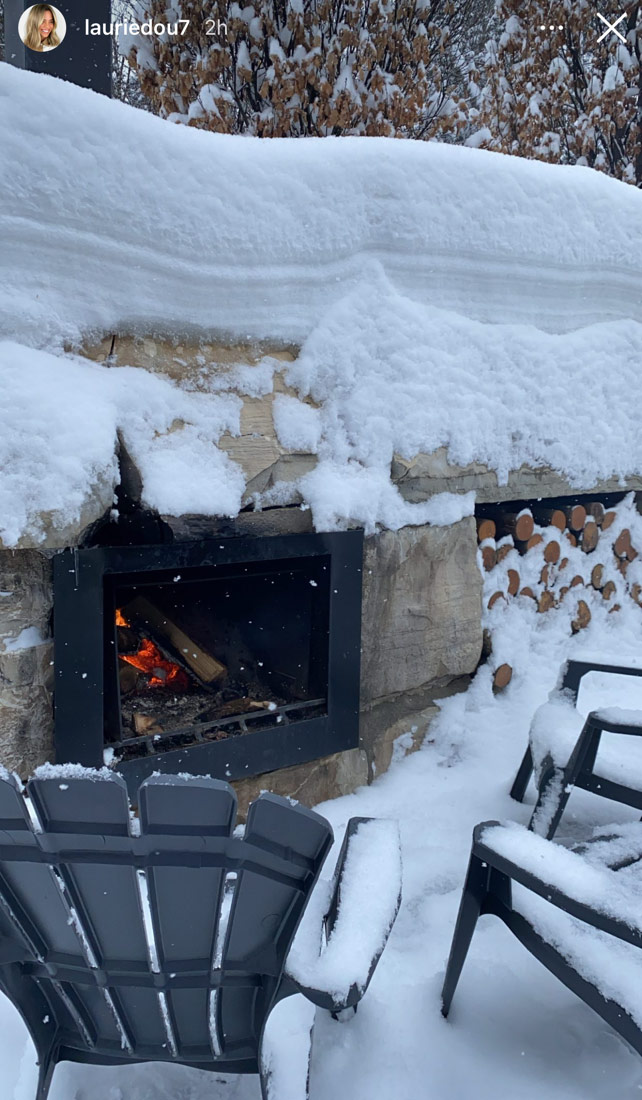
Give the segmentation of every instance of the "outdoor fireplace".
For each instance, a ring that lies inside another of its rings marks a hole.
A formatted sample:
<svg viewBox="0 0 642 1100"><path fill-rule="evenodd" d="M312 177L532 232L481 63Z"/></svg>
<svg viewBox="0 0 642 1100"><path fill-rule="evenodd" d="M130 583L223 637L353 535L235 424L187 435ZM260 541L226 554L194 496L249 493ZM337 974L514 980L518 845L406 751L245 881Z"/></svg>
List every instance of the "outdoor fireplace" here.
<svg viewBox="0 0 642 1100"><path fill-rule="evenodd" d="M122 773L133 790L151 772L190 772L237 779L305 762L358 745L362 531L335 534L216 538L192 543L79 549L59 553L54 562L55 760L99 767L107 760Z"/></svg>

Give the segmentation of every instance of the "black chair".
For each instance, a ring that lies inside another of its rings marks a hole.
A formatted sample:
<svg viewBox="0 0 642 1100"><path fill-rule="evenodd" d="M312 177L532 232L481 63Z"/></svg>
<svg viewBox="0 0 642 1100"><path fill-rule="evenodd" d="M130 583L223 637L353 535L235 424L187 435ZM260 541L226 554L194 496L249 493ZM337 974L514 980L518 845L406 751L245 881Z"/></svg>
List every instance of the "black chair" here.
<svg viewBox="0 0 642 1100"><path fill-rule="evenodd" d="M485 913L499 917L533 956L596 1012L642 1055L642 997L636 997L636 970L642 980L642 919L639 902L642 879L642 824L635 823L611 829L608 836L598 837L575 850L569 850L518 825L488 822L475 827L471 855L442 992L442 1013L447 1017L478 918ZM613 955L618 955L619 973L613 971Z"/></svg>
<svg viewBox="0 0 642 1100"><path fill-rule="evenodd" d="M642 732L642 712L637 717L629 712L594 711L584 720L576 709L577 699L582 678L591 671L638 677L642 676L642 669L616 665L570 660L562 668L558 685L548 701L535 712L529 735L529 743L510 792L514 800L522 801L531 775L535 769L538 796L529 827L550 839L555 833L573 787L578 787L642 811L642 761L638 767L624 754L611 754L596 760L603 733L639 736Z"/></svg>
<svg viewBox="0 0 642 1100"><path fill-rule="evenodd" d="M35 1043L39 1064L38 1100L46 1100L56 1063L65 1060L109 1066L157 1060L228 1073L259 1073L264 1100L272 1096L269 1069L262 1058L263 1028L274 1005L300 989L317 1004L336 1013L355 1006L366 989L395 918L400 899L399 856L396 823L351 819L338 863L326 926L329 951L335 936L348 937L350 921L359 944L366 914L337 903L351 884L344 874L348 849L376 861L379 845L388 870L386 911L371 941L376 945L368 966L346 977L346 989L324 988L319 958L322 931L319 927L309 973L321 979L305 987L305 967L299 958L296 976L285 974L285 964L295 932L334 838L329 823L316 813L267 793L250 806L245 830L234 830L237 800L228 784L204 777L155 776L145 781L138 792L139 822L131 814L124 780L110 772L90 773L74 767L44 770L28 784L26 797L6 771L0 777L0 988L19 1009Z"/></svg>

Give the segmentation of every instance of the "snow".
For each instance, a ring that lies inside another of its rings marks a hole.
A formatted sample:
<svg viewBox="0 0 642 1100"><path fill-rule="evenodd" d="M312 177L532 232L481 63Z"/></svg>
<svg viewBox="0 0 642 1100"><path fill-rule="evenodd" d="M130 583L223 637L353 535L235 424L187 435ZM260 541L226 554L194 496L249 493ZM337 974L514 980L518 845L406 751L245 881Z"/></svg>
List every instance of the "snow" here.
<svg viewBox="0 0 642 1100"><path fill-rule="evenodd" d="M0 640L1 652L8 653L15 652L43 644L46 640L40 631L37 627L26 627L21 630L19 634L13 637L5 637Z"/></svg>
<svg viewBox="0 0 642 1100"><path fill-rule="evenodd" d="M315 891L315 904L308 905L288 958L287 971L300 985L328 992L336 1004L344 1003L351 988L365 989L372 960L380 955L394 920L401 888L402 869L400 860L398 827L396 821L375 820L360 824L350 842L345 864L337 921L327 943L320 952L319 936L323 917L328 910L331 892L325 884ZM371 887L376 880L379 886L376 892Z"/></svg>
<svg viewBox="0 0 642 1100"><path fill-rule="evenodd" d="M469 855L473 827L481 821L504 820L526 825L532 811L533 791L522 806L507 794L526 744L531 716L555 688L563 662L588 655L638 665L642 611L630 601L616 617L596 610L587 630L570 639L562 608L540 616L516 600L501 613L487 612L496 646L510 650L515 675L503 693L493 694L491 665L482 665L468 691L443 700L422 749L404 756L412 741L411 728L399 739L392 768L369 787L316 808L331 821L337 840L326 867L333 869L345 826L352 815L399 821L403 863L403 903L376 971L355 1017L337 1022L320 1010L315 1018L310 1100L334 1100L339 1089L352 1100L421 1100L496 1100L497 1095L523 1100L613 1100L614 1084L621 1100L635 1100L642 1087L642 1066L637 1056L591 1011L529 955L496 917L481 918L447 1022L441 1017L439 996ZM587 849L581 874L574 873L581 858L561 848L546 865L564 888L609 907L625 894L633 871L612 873L602 866L609 853L619 858L642 845L637 812L577 790L572 793L556 839L567 845L598 834L607 838ZM62 1065L56 1071L50 1100L86 1095L95 1100L174 1100L256 1100L258 1081L156 1064L114 1068ZM308 1029L315 1011L298 996L278 1005L269 1024L269 1060L276 1068L279 1100L300 1100ZM573 950L608 989L639 999L639 976L616 944L604 973L604 949L598 937L584 944L544 902L519 896L519 904ZM0 1079L3 1095L26 1100L35 1075L34 1053L22 1023L6 1001L0 1005ZM629 710L639 707L640 681L592 674L583 681L578 704L585 711L617 705ZM377 866L362 885L364 918L384 876ZM639 905L632 903L625 913L636 928L640 924ZM330 886L322 880L316 908L321 911ZM526 843L536 851L546 842L531 834ZM631 880L631 892L639 899L639 887ZM524 834L513 826L521 844Z"/></svg>
<svg viewBox="0 0 642 1100"><path fill-rule="evenodd" d="M170 123L61 81L1 65L0 116L3 263L0 278L0 457L0 536L7 546L43 537L46 525L75 523L98 486L108 494L116 482L116 433L120 429L142 473L144 503L167 514L236 515L245 485L242 471L218 445L223 433L239 434L240 397L272 394L277 367L293 391L274 398L276 432L285 449L317 454L318 466L296 483L279 483L256 504L287 503L300 493L319 530L361 523L368 529L440 521L427 505L406 503L389 477L394 452L406 458L444 446L452 463L484 462L502 481L521 465L550 465L578 487L642 472L642 437L638 430L639 363L642 352L642 198L638 190L589 170L531 162L474 149L419 142L353 138L263 141L208 133ZM301 344L300 357L288 366L266 354L256 367L206 364L197 393L138 368L96 365L67 349L113 331L181 338ZM596 433L595 414L606 405L609 413ZM436 505L437 516L456 506L446 500Z"/></svg>

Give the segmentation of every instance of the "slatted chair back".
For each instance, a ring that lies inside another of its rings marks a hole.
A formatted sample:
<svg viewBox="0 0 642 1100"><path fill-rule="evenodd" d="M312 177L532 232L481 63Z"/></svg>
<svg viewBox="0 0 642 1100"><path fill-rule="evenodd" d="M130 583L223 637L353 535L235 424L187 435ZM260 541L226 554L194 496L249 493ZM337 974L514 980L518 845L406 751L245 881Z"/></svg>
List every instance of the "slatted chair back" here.
<svg viewBox="0 0 642 1100"><path fill-rule="evenodd" d="M47 1094L46 1072L62 1059L110 1065L153 1059L230 1072L257 1072L263 1026L278 994L285 957L308 898L333 839L330 825L315 813L272 795L262 795L250 808L244 835L234 836L236 799L229 785L203 777L155 776L139 789L139 821L132 820L124 780L110 772L102 778L55 774L30 780L25 801L16 781L5 772L0 784L0 985L18 1007L30 1029L41 1059L41 1097Z"/></svg>

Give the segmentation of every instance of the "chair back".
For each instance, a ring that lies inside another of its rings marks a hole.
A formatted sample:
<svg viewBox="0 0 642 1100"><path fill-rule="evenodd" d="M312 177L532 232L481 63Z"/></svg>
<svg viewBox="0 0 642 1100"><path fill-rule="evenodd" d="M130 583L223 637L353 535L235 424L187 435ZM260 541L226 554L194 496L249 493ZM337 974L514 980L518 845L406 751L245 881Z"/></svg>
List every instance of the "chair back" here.
<svg viewBox="0 0 642 1100"><path fill-rule="evenodd" d="M138 820L131 814L125 782L115 773L69 768L41 769L23 794L17 781L5 771L0 778L0 986L14 1002L30 1028L38 1049L53 1042L59 1052L56 1058L109 1064L144 1060L169 1061L232 1072L255 1072L264 1023L278 995L286 955L309 896L333 840L331 826L320 815L267 793L250 806L245 830L235 830L236 798L231 786L207 777L151 776L138 791Z"/></svg>

